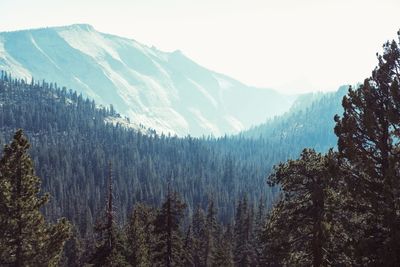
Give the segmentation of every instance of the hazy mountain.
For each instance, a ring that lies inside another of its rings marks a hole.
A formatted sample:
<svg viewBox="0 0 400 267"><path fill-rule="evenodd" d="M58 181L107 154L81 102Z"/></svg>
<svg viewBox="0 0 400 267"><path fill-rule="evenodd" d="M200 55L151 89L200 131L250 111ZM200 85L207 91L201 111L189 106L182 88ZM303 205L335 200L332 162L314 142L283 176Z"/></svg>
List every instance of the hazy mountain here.
<svg viewBox="0 0 400 267"><path fill-rule="evenodd" d="M293 155L297 155L302 149L308 147L325 153L328 149L337 145L337 138L334 132L335 123L333 118L337 114L341 116L343 112L342 102L343 96L347 93L349 86L345 85L339 88L336 92L321 94L320 93L308 94L301 96L297 99L290 110L286 113L241 133L240 135L249 138L264 138L268 140L277 142L283 145L288 146L293 148Z"/></svg>
<svg viewBox="0 0 400 267"><path fill-rule="evenodd" d="M0 69L8 71L17 77L24 77L30 80L32 76L36 79L54 81L78 91L104 105L112 104L120 113L129 117L132 121L160 131L175 133L179 135L190 134L196 136L207 134L221 135L227 133L234 133L265 121L266 119L283 113L289 109L295 97L280 94L270 89L263 89L247 86L229 77L209 70L197 64L178 51L168 53L139 43L133 40L98 32L91 25L79 24L69 26L0 33Z"/></svg>
<svg viewBox="0 0 400 267"><path fill-rule="evenodd" d="M265 184L265 177L275 163L285 158L288 152L280 146L278 151L273 144L265 140L243 139L225 136L220 138L169 137L164 135L149 134L104 122L108 118L115 118L115 113L105 108L96 108L95 102L78 95L72 91L50 88L48 83L38 83L32 84L9 79L0 74L0 145L8 142L17 129L23 129L28 136L32 144L31 154L34 160L37 173L43 180L42 188L53 196L50 206L45 212L48 216L66 216L76 224L82 226L83 233L87 230L81 222L91 217L104 207L108 163L112 161L114 178L115 206L122 219L127 218L134 204L140 201L160 205L168 190L167 183L175 190L179 192L192 211L199 205L205 208L209 197L213 196L220 216L226 221L230 221L235 211L236 200L246 192L251 192L247 199L255 204L262 195L266 204L270 204L276 191Z"/></svg>

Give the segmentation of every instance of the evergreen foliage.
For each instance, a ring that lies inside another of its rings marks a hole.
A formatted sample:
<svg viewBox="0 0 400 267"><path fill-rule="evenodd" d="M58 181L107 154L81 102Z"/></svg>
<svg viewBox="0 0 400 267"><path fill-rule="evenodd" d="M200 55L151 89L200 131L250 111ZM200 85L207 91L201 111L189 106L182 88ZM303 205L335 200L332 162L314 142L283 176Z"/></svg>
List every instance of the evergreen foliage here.
<svg viewBox="0 0 400 267"><path fill-rule="evenodd" d="M263 232L264 264L268 266L294 265L299 266L398 266L400 253L399 232L400 210L399 148L400 110L400 53L399 42L385 42L383 55L378 55L379 64L369 77L356 90L350 88L342 103L344 112L342 117L335 116L336 125L335 132L338 137L338 153L330 152L324 156L312 150L304 150L299 159L288 161L277 166L269 179L270 186L279 185L282 191L280 198L269 215Z"/></svg>
<svg viewBox="0 0 400 267"><path fill-rule="evenodd" d="M193 238L193 249L191 250L193 261L193 266L205 266L207 252L207 234L208 232L206 228L206 217L202 208L197 207L192 217L192 222L191 226Z"/></svg>
<svg viewBox="0 0 400 267"><path fill-rule="evenodd" d="M131 265L141 267L147 266L151 266L152 260L152 251L153 245L155 241L154 232L154 227L153 223L154 219L154 211L150 208L143 204L139 204L135 206L135 207L126 227L126 233L128 244L127 243L128 256L128 260Z"/></svg>
<svg viewBox="0 0 400 267"><path fill-rule="evenodd" d="M61 258L60 266L82 266L84 262L84 244L76 230L75 226L72 230L72 235L70 239L66 242L64 249L64 254L62 260Z"/></svg>
<svg viewBox="0 0 400 267"><path fill-rule="evenodd" d="M6 145L0 162L0 265L5 266L56 266L59 261L65 241L69 238L71 225L64 218L53 224L46 222L44 217L39 209L49 201L49 194L40 194L40 178L36 176L34 171L33 162L28 153L30 145L22 130L18 130L15 134L13 139L10 145Z"/></svg>
<svg viewBox="0 0 400 267"><path fill-rule="evenodd" d="M204 265L207 266L212 266L214 261L216 251L215 250L217 233L219 229L218 230L217 213L215 207L214 201L211 199L208 204L206 220L205 231L206 237L205 235L206 240L205 245L205 256L204 254L205 260Z"/></svg>
<svg viewBox="0 0 400 267"><path fill-rule="evenodd" d="M346 180L351 199L354 201L353 209L357 218L356 227L359 232L359 238L353 241L355 252L354 257L358 265L400 266L400 138L400 52L399 43L392 41L384 44L384 54L378 56L379 63L369 78L365 79L364 83L356 89L350 88L348 95L343 98L344 113L342 117L335 116L336 123L335 132L339 137L338 147L341 157L350 164L349 173Z"/></svg>
<svg viewBox="0 0 400 267"><path fill-rule="evenodd" d="M253 206L248 204L248 200L246 195L243 198L239 200L235 216L234 235L235 242L234 251L234 258L235 266L254 266L256 263L256 257L254 248L252 243L253 233L254 215Z"/></svg>
<svg viewBox="0 0 400 267"><path fill-rule="evenodd" d="M156 236L156 243L154 247L154 266L164 266L168 267L175 266L183 266L185 255L183 245L183 241L181 229L181 225L186 204L182 202L177 193L169 191L164 202L155 219L154 226L154 232Z"/></svg>
<svg viewBox="0 0 400 267"><path fill-rule="evenodd" d="M304 108L297 108L293 107L285 114L270 120L263 124L254 127L240 134L242 137L258 139L261 138L271 141L284 148L289 147L291 148L290 158L297 158L304 148L312 148L319 152L325 153L332 147L336 147L338 139L332 130L335 126L335 122L332 119L335 115L343 112L343 108L341 105L341 100L348 90L348 86L342 86L335 92L327 93L314 100L314 101L305 105L301 103L297 104ZM307 100L307 94L303 97Z"/></svg>
<svg viewBox="0 0 400 267"><path fill-rule="evenodd" d="M252 202L257 201L260 195L264 195L266 204L273 199L275 190L265 187L265 176L275 163L286 158L290 148L275 149L276 145L266 140L252 140L236 137L207 138L177 137L157 134L150 130L134 130L117 123L105 123L122 119L116 112L104 107L99 107L92 101L84 98L76 93L46 82L41 83L35 82L29 84L22 80L13 80L7 73L0 82L0 140L8 140L16 128L23 128L32 142L31 154L35 162L36 171L43 180L42 189L49 192L55 197L44 209L45 215L52 220L64 216L73 222L82 238L92 235L93 226L103 205L106 188L105 183L107 175L104 166L110 161L114 162L114 206L119 211L118 220L126 222L135 203L145 202L155 207L160 206L166 193L166 180L173 175L174 179L171 185L188 205L188 212L192 213L197 205L206 210L209 195L214 194L214 201L218 214L218 219L227 222L234 216L236 198L244 192L253 192L249 197Z"/></svg>
<svg viewBox="0 0 400 267"><path fill-rule="evenodd" d="M332 106L319 109L312 104L304 114L286 116L283 124L278 123L261 139L234 137L193 139L158 135L151 131L144 133L104 122L119 116L113 108L102 108L76 94L46 83L38 84L15 80L2 71L0 82L0 128L2 136L7 136L19 125L26 127L33 143L33 160L28 156L29 143L21 130L17 131L10 145L6 145L0 161L0 266L148 266L315 266L400 266L400 44L400 40L386 43L378 66L357 90L351 88L343 100L343 116L335 116L338 152L330 150L325 154L317 153L333 141L324 131L312 130L305 120L309 115L313 121L318 114L311 114L318 109L332 111ZM289 127L278 137L265 137L295 118L301 118L305 124ZM312 137L318 136L316 149L304 149L297 159L289 159ZM70 217L76 226L72 233L70 224L63 218L54 224L45 222L45 216L52 222L62 214ZM107 200L105 214L92 229L102 202L103 198ZM115 176L109 168L107 183L103 178L108 175L101 170L111 159L115 164ZM41 186L55 194L56 201L46 205L50 196L40 193ZM262 176L268 174L269 188L263 187ZM44 180L43 186L34 170L33 161ZM275 204L268 210L270 202L276 195ZM174 181L165 188L165 178ZM62 255L64 242L71 237ZM271 172L271 165L280 162Z"/></svg>
<svg viewBox="0 0 400 267"><path fill-rule="evenodd" d="M95 225L96 241L95 249L89 263L95 266L113 266L117 267L121 266L130 266L126 260L125 255L125 248L124 239L121 232L118 228L118 226L115 221L113 206L112 175L111 161L110 164L109 168L108 187L108 197L105 215L103 220L100 221Z"/></svg>
<svg viewBox="0 0 400 267"><path fill-rule="evenodd" d="M269 185L281 185L282 195L269 217L264 233L266 242L265 253L266 257L278 255L278 263L291 266L323 266L343 264L341 255L337 253L336 247L338 239L338 227L334 219L338 211L337 192L335 185L337 179L332 173L335 155L331 152L324 156L312 150L305 149L298 160L291 160L277 166L269 178ZM274 265L276 260L267 259L267 263Z"/></svg>
<svg viewBox="0 0 400 267"><path fill-rule="evenodd" d="M231 228L232 227L228 224L225 228L226 229L219 230L217 233L215 253L213 259L213 265L211 266L224 266L229 267L234 266L233 251L233 245L234 241L233 234Z"/></svg>

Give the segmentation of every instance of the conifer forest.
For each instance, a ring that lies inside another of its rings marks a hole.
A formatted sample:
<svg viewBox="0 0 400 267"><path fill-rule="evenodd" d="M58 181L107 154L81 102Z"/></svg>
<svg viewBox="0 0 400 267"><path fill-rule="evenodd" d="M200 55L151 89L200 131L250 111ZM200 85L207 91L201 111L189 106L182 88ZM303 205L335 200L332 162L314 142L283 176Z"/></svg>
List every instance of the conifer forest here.
<svg viewBox="0 0 400 267"><path fill-rule="evenodd" d="M400 266L400 31L397 39L384 43L382 52L377 54L377 65L362 83L352 86L342 86L338 91L322 95L309 104L303 100L304 108L298 107L239 133L219 136L205 135L198 137L162 133L142 125L137 128L127 127L135 118L125 116L113 105L105 106L82 94L51 81L20 78L9 71L1 70L0 85L0 254L0 266L164 266L168 267L251 266Z"/></svg>

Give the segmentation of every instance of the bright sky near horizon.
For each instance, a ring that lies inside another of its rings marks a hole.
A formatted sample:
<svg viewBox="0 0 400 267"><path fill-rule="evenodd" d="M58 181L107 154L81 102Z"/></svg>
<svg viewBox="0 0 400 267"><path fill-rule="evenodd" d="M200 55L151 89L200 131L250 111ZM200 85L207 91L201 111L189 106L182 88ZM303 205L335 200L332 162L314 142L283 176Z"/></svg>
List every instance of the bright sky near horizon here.
<svg viewBox="0 0 400 267"><path fill-rule="evenodd" d="M111 1L97 0L0 0L0 31L9 31L21 29L84 23L92 24L97 30L130 38L165 51L181 50L184 54L203 66L228 75L250 85L273 88L285 92L327 91L336 89L343 84L353 84L366 78L377 63L375 54L382 51L382 44L387 40L397 38L396 33L400 26L400 0L200 0L115 0Z"/></svg>

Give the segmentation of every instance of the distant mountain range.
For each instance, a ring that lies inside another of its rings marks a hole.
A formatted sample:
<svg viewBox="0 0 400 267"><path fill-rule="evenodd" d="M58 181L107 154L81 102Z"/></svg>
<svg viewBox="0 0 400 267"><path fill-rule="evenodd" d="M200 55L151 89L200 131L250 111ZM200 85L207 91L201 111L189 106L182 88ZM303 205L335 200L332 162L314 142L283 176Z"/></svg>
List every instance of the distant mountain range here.
<svg viewBox="0 0 400 267"><path fill-rule="evenodd" d="M248 130L242 132L239 136L257 139L261 138L269 140L279 144L292 147L292 154L295 158L303 148L313 148L321 152L325 152L330 148L335 148L337 145L337 138L334 132L335 123L334 118L335 114L342 116L343 112L342 101L343 97L348 93L349 85L343 85L337 91L324 94L318 93L312 93L301 96L297 99L290 110L283 115L271 119L265 123L255 126Z"/></svg>
<svg viewBox="0 0 400 267"><path fill-rule="evenodd" d="M172 181L176 190L181 193L193 212L194 206L205 205L209 192L215 192L216 203L222 219L229 221L235 213L235 201L245 192L250 192L249 199L250 203L256 203L262 195L268 205L272 203L277 189L266 186L265 180L274 165L289 158L297 158L301 150L307 147L323 152L336 145L337 139L333 131L335 114L343 114L341 101L349 86L342 86L337 92L325 94L309 94L298 98L289 111L266 122L236 135L219 138L179 138L155 135L151 130L148 134L105 122L120 119L114 111L96 108L95 102L85 100L72 91L51 88L48 83L37 82L33 84L10 79L2 73L0 77L0 140L9 140L15 129L23 129L32 141L32 153L39 176L44 178L43 188L53 194L56 200L51 202L51 208L46 211L47 216L66 216L77 224L81 221L81 214L75 212L85 206L84 215L90 222L104 201L99 192L103 193L107 162L113 161L114 165L117 209L124 212L121 218L126 218L134 203L138 201L147 201L159 205L165 193L167 181ZM80 230L83 234L87 229L84 224Z"/></svg>
<svg viewBox="0 0 400 267"><path fill-rule="evenodd" d="M78 24L69 26L0 33L0 69L9 72L15 77L53 81L75 90L103 105L112 104L118 112L128 117L133 121L161 132L183 135L189 134L193 136L210 135L218 136L231 133L235 133L266 121L266 119L287 112L297 97L278 93L273 90L247 86L225 75L214 72L197 64L178 51L170 53L161 51L153 47L148 47L133 40L98 32L91 25Z"/></svg>

